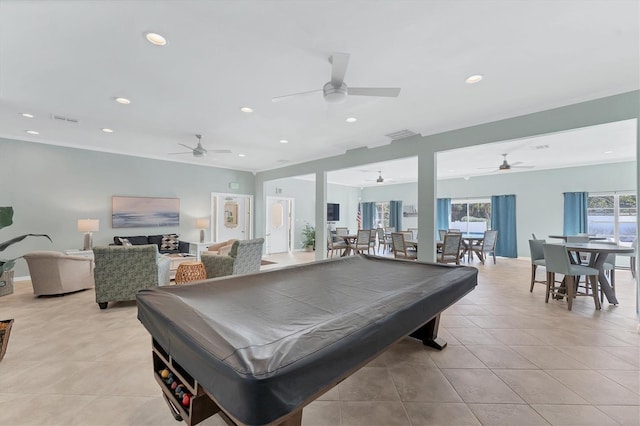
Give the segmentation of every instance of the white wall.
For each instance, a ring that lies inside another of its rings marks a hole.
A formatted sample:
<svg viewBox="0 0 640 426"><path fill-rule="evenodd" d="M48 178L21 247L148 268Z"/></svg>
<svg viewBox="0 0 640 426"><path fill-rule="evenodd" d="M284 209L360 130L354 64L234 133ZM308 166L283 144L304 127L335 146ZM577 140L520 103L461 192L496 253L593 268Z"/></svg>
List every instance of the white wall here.
<svg viewBox="0 0 640 426"><path fill-rule="evenodd" d="M437 198L487 198L493 195L516 194L516 215L519 256L529 256L528 240L534 232L538 238L545 238L553 234L563 234L563 193L582 191L590 192L635 191L636 161L610 164L526 172L506 173L475 177L468 180L460 179L438 180L437 185ZM363 188L362 201L377 201L402 200L404 204L417 204L418 192L418 183L388 185ZM414 227L413 223L417 223L417 218L403 218L402 228Z"/></svg>
<svg viewBox="0 0 640 426"><path fill-rule="evenodd" d="M294 249L302 248L301 230L307 222L316 228L315 217L315 182L311 180L291 178L268 181L264 183L264 192L266 196L279 196L287 198L293 198L295 202ZM332 226L345 226L353 229L357 229L356 218L358 200L360 192L359 188L330 184L327 187L327 202L340 204L340 221L335 222ZM275 192L277 187L279 193Z"/></svg>

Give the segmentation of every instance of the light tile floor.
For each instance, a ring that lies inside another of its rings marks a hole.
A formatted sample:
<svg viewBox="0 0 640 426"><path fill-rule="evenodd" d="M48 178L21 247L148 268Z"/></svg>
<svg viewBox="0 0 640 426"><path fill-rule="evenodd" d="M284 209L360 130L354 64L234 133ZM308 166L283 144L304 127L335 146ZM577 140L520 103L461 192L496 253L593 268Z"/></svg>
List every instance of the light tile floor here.
<svg viewBox="0 0 640 426"><path fill-rule="evenodd" d="M592 299L577 298L571 313L564 302L555 301L545 304L542 284L529 293L529 261L498 258L498 265L473 263L480 271L478 288L443 313L440 335L450 343L442 352L435 351L407 338L304 409L303 425L373 425L575 425L640 424L640 337L635 311L635 284L628 271L617 271L617 286L620 304L614 307L605 302L601 312L595 311ZM149 335L137 320L135 303L112 303L106 311L99 310L91 290L56 298L33 298L30 282L18 282L13 295L0 297L0 319L16 318L7 353L0 365L0 425L176 425L160 395L160 391L152 375ZM268 269L313 260L314 253L268 256L278 264L262 267ZM215 416L205 421L203 425L223 425L221 418Z"/></svg>

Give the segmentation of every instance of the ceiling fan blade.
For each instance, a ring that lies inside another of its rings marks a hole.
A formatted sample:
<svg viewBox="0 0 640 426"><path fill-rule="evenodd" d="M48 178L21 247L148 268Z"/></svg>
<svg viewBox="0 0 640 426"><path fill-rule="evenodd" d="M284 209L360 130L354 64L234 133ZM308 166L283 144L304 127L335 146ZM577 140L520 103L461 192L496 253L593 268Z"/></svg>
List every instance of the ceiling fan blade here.
<svg viewBox="0 0 640 426"><path fill-rule="evenodd" d="M516 168L531 169L536 167L534 166L527 166L511 165L512 168Z"/></svg>
<svg viewBox="0 0 640 426"><path fill-rule="evenodd" d="M510 166L516 166L524 163L520 161L518 162L509 163Z"/></svg>
<svg viewBox="0 0 640 426"><path fill-rule="evenodd" d="M180 143L178 144L189 149L192 151L196 148L194 148L186 145L184 144Z"/></svg>
<svg viewBox="0 0 640 426"><path fill-rule="evenodd" d="M276 97L272 98L272 102L278 102L290 99L291 98L306 95L324 91L321 89L319 90L315 90L306 92L302 92L293 94Z"/></svg>
<svg viewBox="0 0 640 426"><path fill-rule="evenodd" d="M177 152L175 153L168 153L168 155L176 155L189 154L193 154L193 152Z"/></svg>
<svg viewBox="0 0 640 426"><path fill-rule="evenodd" d="M227 154L232 153L232 151L228 149L219 149L215 150L208 150L211 152L219 154Z"/></svg>
<svg viewBox="0 0 640 426"><path fill-rule="evenodd" d="M348 95L363 96L391 97L396 97L399 95L401 88L366 88L358 87L354 88L350 87L348 90Z"/></svg>
<svg viewBox="0 0 640 426"><path fill-rule="evenodd" d="M335 87L339 87L343 84L349 60L350 54L346 53L342 53L334 52L330 59L331 64L332 63L331 82Z"/></svg>

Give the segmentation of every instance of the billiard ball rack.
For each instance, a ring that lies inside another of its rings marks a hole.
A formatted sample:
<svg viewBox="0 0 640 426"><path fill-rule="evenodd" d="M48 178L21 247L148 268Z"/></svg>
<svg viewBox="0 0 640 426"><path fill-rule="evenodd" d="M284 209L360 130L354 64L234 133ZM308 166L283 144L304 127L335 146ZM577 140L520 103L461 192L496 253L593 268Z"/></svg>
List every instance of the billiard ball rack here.
<svg viewBox="0 0 640 426"><path fill-rule="evenodd" d="M169 406L175 419L179 421L183 420L189 426L195 425L220 411L219 407L206 393L203 387L188 373L153 339L152 342L152 349L154 376L160 387L163 393L165 400ZM167 383L165 378L161 377L161 372L165 369L169 371L173 379L181 384L191 396L187 405L183 405L182 401L176 396L175 391Z"/></svg>

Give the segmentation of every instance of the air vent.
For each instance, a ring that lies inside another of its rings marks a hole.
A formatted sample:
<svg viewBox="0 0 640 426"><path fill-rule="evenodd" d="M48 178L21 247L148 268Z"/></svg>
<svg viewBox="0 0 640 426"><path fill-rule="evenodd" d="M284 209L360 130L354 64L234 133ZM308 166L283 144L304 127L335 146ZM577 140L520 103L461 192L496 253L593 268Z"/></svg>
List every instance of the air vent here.
<svg viewBox="0 0 640 426"><path fill-rule="evenodd" d="M395 132L385 135L387 137L393 140L397 140L406 138L418 135L419 134L415 132L410 130L405 129L400 131Z"/></svg>
<svg viewBox="0 0 640 426"><path fill-rule="evenodd" d="M547 144L543 145L539 145L532 147L532 148L536 150L547 149L549 148L549 145Z"/></svg>
<svg viewBox="0 0 640 426"><path fill-rule="evenodd" d="M291 160L281 159L276 161L278 162L277 163L283 164L285 163L289 163L290 161Z"/></svg>
<svg viewBox="0 0 640 426"><path fill-rule="evenodd" d="M59 115L51 114L50 113L50 118L53 120L68 122L76 124L80 121L74 118Z"/></svg>

